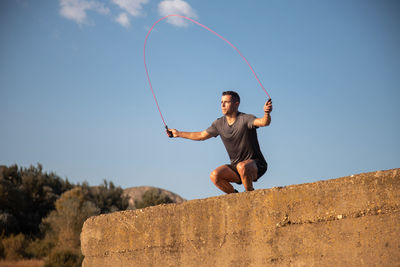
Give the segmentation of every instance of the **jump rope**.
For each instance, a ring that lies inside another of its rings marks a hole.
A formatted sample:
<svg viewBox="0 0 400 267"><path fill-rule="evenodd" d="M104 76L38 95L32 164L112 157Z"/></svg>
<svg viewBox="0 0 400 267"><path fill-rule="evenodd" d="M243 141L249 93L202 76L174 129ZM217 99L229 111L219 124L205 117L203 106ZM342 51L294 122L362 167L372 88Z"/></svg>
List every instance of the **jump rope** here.
<svg viewBox="0 0 400 267"><path fill-rule="evenodd" d="M237 52L247 64L248 65L257 81L263 90L267 95L269 100L271 100L271 98L267 91L262 84L259 79L254 70L248 61L238 49L230 42L225 38L219 34L208 27L190 18L181 15L173 14L161 18L154 23L148 32L145 39L144 44L143 54L144 56L144 65L149 85L153 96L158 110L167 133L170 138L173 137L172 133L169 129L165 121L160 108L155 94L152 85L148 71L148 69L146 63L146 47L147 41L149 36L156 24L165 19L172 17L177 17L185 19L190 21L202 27L210 32L214 34L227 43L233 48L237 51Z"/></svg>

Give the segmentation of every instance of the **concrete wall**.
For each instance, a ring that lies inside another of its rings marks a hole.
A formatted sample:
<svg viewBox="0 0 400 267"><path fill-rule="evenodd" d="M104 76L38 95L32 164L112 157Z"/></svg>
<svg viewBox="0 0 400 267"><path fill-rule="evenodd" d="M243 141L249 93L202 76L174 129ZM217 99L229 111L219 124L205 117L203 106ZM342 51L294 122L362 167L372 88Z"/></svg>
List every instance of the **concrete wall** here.
<svg viewBox="0 0 400 267"><path fill-rule="evenodd" d="M275 188L189 201L182 204L161 205L140 210L119 212L89 218L85 223L81 235L82 251L85 257L83 266L255 266L400 266L400 169L361 174L319 182Z"/></svg>

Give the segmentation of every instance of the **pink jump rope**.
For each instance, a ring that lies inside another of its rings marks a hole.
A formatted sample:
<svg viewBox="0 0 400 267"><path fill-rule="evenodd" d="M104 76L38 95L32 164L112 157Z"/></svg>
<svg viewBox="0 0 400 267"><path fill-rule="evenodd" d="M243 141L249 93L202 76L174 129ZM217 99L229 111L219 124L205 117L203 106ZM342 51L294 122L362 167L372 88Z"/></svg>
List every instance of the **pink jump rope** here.
<svg viewBox="0 0 400 267"><path fill-rule="evenodd" d="M146 48L147 40L149 36L156 24L165 19L171 17L178 17L186 19L200 26L214 34L227 43L233 48L234 48L247 64L251 70L255 77L257 81L260 85L263 90L267 95L270 101L272 99L260 81L255 72L248 61L238 49L230 42L225 38L211 29L204 25L190 18L181 15L171 14L173 15L168 15L159 19L159 20L154 23L148 32L145 39L143 52L144 58L144 64L148 81L150 86L151 91L153 95L155 102L163 123L166 129L167 133L169 137L172 137L172 132L168 130L168 127L165 121L161 111L156 97L152 86L147 67L146 62Z"/></svg>

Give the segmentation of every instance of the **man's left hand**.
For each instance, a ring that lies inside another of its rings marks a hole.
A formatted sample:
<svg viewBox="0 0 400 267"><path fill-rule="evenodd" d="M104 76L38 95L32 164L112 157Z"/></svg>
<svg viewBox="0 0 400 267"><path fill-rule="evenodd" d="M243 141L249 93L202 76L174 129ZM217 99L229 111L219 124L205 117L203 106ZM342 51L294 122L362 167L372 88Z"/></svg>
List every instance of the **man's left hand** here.
<svg viewBox="0 0 400 267"><path fill-rule="evenodd" d="M270 99L265 103L264 108L264 112L267 113L271 113L273 108L272 105L272 100Z"/></svg>

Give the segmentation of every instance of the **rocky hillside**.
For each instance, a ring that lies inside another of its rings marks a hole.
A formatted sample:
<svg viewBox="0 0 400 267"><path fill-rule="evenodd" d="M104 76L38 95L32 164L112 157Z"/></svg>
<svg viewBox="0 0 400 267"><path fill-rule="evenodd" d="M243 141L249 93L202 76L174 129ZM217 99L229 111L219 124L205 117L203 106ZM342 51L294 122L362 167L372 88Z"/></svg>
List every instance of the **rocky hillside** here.
<svg viewBox="0 0 400 267"><path fill-rule="evenodd" d="M125 189L124 188L123 197L127 197L129 202L129 205L127 209L131 210L136 209L135 205L135 201L139 201L141 200L144 193L149 190L157 190L161 196L167 196L171 199L173 203L182 203L186 201L185 199L174 193L167 190L155 187L147 186L141 186L139 187L133 187Z"/></svg>

